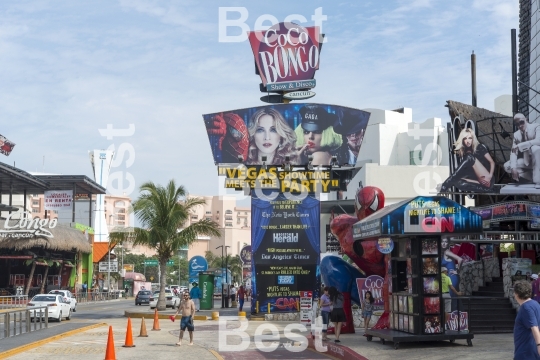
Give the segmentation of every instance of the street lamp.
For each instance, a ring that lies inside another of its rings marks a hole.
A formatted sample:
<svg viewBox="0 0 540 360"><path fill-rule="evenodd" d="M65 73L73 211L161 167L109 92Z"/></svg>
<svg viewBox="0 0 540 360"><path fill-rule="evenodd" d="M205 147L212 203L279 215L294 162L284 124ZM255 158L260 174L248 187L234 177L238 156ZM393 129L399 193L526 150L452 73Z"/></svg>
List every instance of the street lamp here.
<svg viewBox="0 0 540 360"><path fill-rule="evenodd" d="M222 308L228 307L228 296L226 302L223 290L223 280L222 282ZM224 254L223 256L224 248L226 253L226 248L228 248L231 246L226 246L222 245L215 248L217 249L221 248L222 250L222 262L221 266L223 271L223 262ZM227 268L225 268L226 282L225 284L227 285L228 283L228 275Z"/></svg>

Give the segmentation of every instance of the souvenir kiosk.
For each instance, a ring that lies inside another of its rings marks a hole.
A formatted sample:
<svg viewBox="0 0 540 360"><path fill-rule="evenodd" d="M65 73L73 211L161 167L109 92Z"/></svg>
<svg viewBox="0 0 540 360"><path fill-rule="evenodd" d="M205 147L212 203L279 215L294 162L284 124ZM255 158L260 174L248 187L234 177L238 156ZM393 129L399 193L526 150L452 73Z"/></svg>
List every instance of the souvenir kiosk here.
<svg viewBox="0 0 540 360"><path fill-rule="evenodd" d="M441 288L441 267L445 266L441 240L456 235L482 233L482 220L480 216L446 197L437 196L433 197L417 197L391 205L353 225L353 236L355 240L379 239L378 248L391 254L391 259L388 265L388 272L391 276L388 303L390 322L390 329L368 329L365 335L369 341L378 336L383 344L388 340L394 342L394 348L398 349L400 342L434 341L447 340L453 343L457 339L464 339L471 347L473 335L467 329L467 314L459 310L445 314L445 304Z"/></svg>

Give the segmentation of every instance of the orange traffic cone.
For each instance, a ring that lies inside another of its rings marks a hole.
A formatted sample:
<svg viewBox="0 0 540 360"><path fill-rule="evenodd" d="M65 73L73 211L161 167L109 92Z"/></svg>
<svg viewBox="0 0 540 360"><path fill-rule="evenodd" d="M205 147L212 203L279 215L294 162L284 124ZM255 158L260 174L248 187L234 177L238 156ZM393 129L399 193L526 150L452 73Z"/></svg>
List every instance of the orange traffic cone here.
<svg viewBox="0 0 540 360"><path fill-rule="evenodd" d="M156 307L154 317L153 327L152 331L160 331L159 324L158 311Z"/></svg>
<svg viewBox="0 0 540 360"><path fill-rule="evenodd" d="M148 336L146 328L145 321L144 317L143 316L141 324L140 333L139 337L148 337Z"/></svg>
<svg viewBox="0 0 540 360"><path fill-rule="evenodd" d="M108 340L106 349L105 360L116 360L115 350L114 346L114 342L112 326L109 326Z"/></svg>
<svg viewBox="0 0 540 360"><path fill-rule="evenodd" d="M131 320L132 319L128 318L127 329L126 334L125 345L124 343L123 347L135 347L134 343L133 345L132 330Z"/></svg>

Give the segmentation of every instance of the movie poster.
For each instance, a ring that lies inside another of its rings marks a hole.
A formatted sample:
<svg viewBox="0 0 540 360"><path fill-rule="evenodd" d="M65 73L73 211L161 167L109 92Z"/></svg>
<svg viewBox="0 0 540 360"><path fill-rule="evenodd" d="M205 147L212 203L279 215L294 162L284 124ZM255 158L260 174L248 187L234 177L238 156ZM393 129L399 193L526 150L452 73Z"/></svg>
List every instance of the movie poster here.
<svg viewBox="0 0 540 360"><path fill-rule="evenodd" d="M252 302L252 309L258 300L260 312L266 312L268 304L271 304L271 312L296 312L296 301L299 297L299 291L313 291L313 297L317 299L320 286L318 272L320 253L320 207L319 200L311 196L307 196L302 200L288 200L282 193L272 199L260 197L255 192L252 197L252 274L252 289L253 293Z"/></svg>
<svg viewBox="0 0 540 360"><path fill-rule="evenodd" d="M435 334L442 333L442 328L440 318L439 316L424 316L423 320L424 328L423 330L424 334Z"/></svg>
<svg viewBox="0 0 540 360"><path fill-rule="evenodd" d="M424 311L425 314L440 314L440 298L438 297L424 297L423 301Z"/></svg>
<svg viewBox="0 0 540 360"><path fill-rule="evenodd" d="M439 282L436 277L424 277L423 280L424 294L439 294L440 290L440 287Z"/></svg>
<svg viewBox="0 0 540 360"><path fill-rule="evenodd" d="M305 103L296 103L292 104L278 104L203 115L215 163L220 164L236 164L240 162L246 165L263 165L263 159L266 165L282 166L288 158L291 165L306 165L310 156L316 159L312 165L330 165L332 156L336 156L340 165L355 165L369 119L370 113L361 110L332 105Z"/></svg>
<svg viewBox="0 0 540 360"><path fill-rule="evenodd" d="M426 257L422 259L423 267L423 275L434 275L438 274L438 265L439 267L438 257Z"/></svg>

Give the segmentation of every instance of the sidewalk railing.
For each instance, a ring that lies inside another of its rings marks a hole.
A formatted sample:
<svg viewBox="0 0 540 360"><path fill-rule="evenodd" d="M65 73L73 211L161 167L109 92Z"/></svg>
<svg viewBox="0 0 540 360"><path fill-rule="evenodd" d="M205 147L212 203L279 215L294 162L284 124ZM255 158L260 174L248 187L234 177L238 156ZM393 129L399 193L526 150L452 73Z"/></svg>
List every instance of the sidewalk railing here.
<svg viewBox="0 0 540 360"><path fill-rule="evenodd" d="M11 296L0 296L0 309L25 308L28 301L28 296L26 295L13 295Z"/></svg>
<svg viewBox="0 0 540 360"><path fill-rule="evenodd" d="M77 303L81 304L84 303L88 303L104 301L115 300L120 298L118 292L90 292L86 293L79 293L75 295L76 297Z"/></svg>
<svg viewBox="0 0 540 360"><path fill-rule="evenodd" d="M46 305L42 307L36 307L31 310L24 309L5 312L0 314L0 333L0 339L7 338L43 329L48 328L48 309Z"/></svg>

